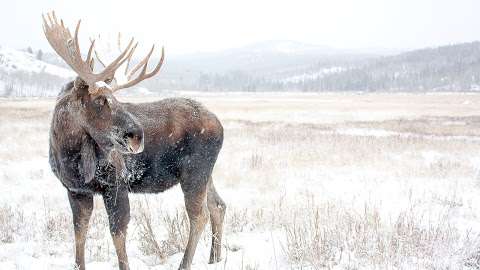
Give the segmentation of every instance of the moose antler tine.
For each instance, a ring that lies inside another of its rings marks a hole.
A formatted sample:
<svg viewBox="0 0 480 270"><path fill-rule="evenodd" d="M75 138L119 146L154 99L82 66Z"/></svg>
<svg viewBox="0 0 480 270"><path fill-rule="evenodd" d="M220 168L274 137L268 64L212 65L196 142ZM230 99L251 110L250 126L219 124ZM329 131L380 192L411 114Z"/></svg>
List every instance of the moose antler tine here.
<svg viewBox="0 0 480 270"><path fill-rule="evenodd" d="M47 18L50 25L54 24L53 23L51 18L50 13L47 13Z"/></svg>
<svg viewBox="0 0 480 270"><path fill-rule="evenodd" d="M71 39L72 39L72 36L69 28L68 27L64 29L66 29L66 34L68 34L68 38Z"/></svg>
<svg viewBox="0 0 480 270"><path fill-rule="evenodd" d="M101 59L96 49L94 47L93 49L93 53L95 56L95 57L100 64L105 68L106 66L102 60ZM95 42L95 39L90 37L90 39L89 37L90 42ZM92 58L93 60L93 56L92 54ZM99 37L100 39L100 34Z"/></svg>
<svg viewBox="0 0 480 270"><path fill-rule="evenodd" d="M128 55L131 49L132 44L134 40L134 38L132 38L129 43L126 49L112 62L105 68L103 72L99 74L101 76L105 78L112 78L115 72L127 59L126 55Z"/></svg>
<svg viewBox="0 0 480 270"><path fill-rule="evenodd" d="M128 61L130 61L132 56L134 53L139 43L140 42L136 42L133 46L130 52L129 53L128 57Z"/></svg>
<svg viewBox="0 0 480 270"><path fill-rule="evenodd" d="M148 54L147 59L149 59L153 52L155 48L155 44L153 44L151 49L149 53Z"/></svg>
<svg viewBox="0 0 480 270"><path fill-rule="evenodd" d="M101 60L97 51L98 50L94 50L95 57L96 57L98 62L105 68L106 68L106 67L105 63Z"/></svg>
<svg viewBox="0 0 480 270"><path fill-rule="evenodd" d="M117 91L121 89L127 88L137 84L144 80L149 78L153 76L158 73L163 63L164 59L164 50L162 46L162 56L159 62L153 71L149 73L147 73L148 62L154 50L154 46L152 46L152 48L145 58L140 62L139 62L129 75L128 78L128 82L124 84L120 85L118 85L111 90L113 91ZM136 73L141 67L142 71L137 75L135 79L131 80L129 79L133 76L132 75Z"/></svg>
<svg viewBox="0 0 480 270"><path fill-rule="evenodd" d="M116 67L115 69L122 65L128 58L131 54L133 50L132 47L133 41L134 43L134 38L132 38L129 43L128 45L125 49L112 63L112 65Z"/></svg>
<svg viewBox="0 0 480 270"><path fill-rule="evenodd" d="M154 69L148 75L147 73L144 79L145 79L149 78L153 76L159 72L164 61L164 48L162 45L162 55L159 61Z"/></svg>
<svg viewBox="0 0 480 270"><path fill-rule="evenodd" d="M136 42L134 46L132 48L127 56L127 61L125 66L124 75L127 76L128 70L131 60L132 57L137 46L138 46L138 42ZM121 39L121 32L118 32L117 39L117 48L120 53L122 52Z"/></svg>
<svg viewBox="0 0 480 270"><path fill-rule="evenodd" d="M81 20L79 20L76 27L74 37L74 42L76 51L80 54L80 48L78 39L78 35L81 22ZM81 58L81 55L80 56Z"/></svg>
<svg viewBox="0 0 480 270"><path fill-rule="evenodd" d="M163 64L164 60L164 48L162 45L162 53L161 57L159 61L155 67L154 70L153 70L149 73L147 78L149 78L157 74L160 70Z"/></svg>
<svg viewBox="0 0 480 270"><path fill-rule="evenodd" d="M162 54L160 59L155 68L152 72L153 73L152 76L158 73L162 66L164 61L164 56L165 56L164 52L164 48L162 45Z"/></svg>
<svg viewBox="0 0 480 270"><path fill-rule="evenodd" d="M129 79L141 68L143 67L148 60L153 51L153 46L148 55L138 63L137 64L130 72L127 77Z"/></svg>
<svg viewBox="0 0 480 270"><path fill-rule="evenodd" d="M136 42L129 54L125 68L124 75L127 76L127 81L128 80L130 79L127 75L129 66L131 61L131 59L138 45L138 42Z"/></svg>
<svg viewBox="0 0 480 270"><path fill-rule="evenodd" d="M44 29L45 28L49 27L48 26L47 19L46 21L45 14L42 13L42 17Z"/></svg>
<svg viewBox="0 0 480 270"><path fill-rule="evenodd" d="M46 14L47 16L47 20L50 27L53 27L54 24L52 19L51 16L51 12L47 12Z"/></svg>
<svg viewBox="0 0 480 270"><path fill-rule="evenodd" d="M152 48L147 56L145 57L143 65L142 64L142 69L140 73L137 77L137 78L141 78L141 77L145 76L148 65L148 62L151 55L153 51L154 47L152 47Z"/></svg>
<svg viewBox="0 0 480 270"><path fill-rule="evenodd" d="M138 43L137 41L134 46L134 38L132 37L127 47L121 55L123 54L125 56L126 54L127 58L123 59L122 62L122 63L130 57L132 56L135 49ZM131 46L133 45L133 47Z"/></svg>
<svg viewBox="0 0 480 270"><path fill-rule="evenodd" d="M87 56L87 60L86 60L89 64L90 62L93 58L91 57L93 57L92 53L95 43L95 39L93 39L92 41L91 39L91 44L89 48L89 50Z"/></svg>
<svg viewBox="0 0 480 270"><path fill-rule="evenodd" d="M44 16L43 15L42 13L42 17L43 23L42 28L43 30L45 35L47 35L48 27L48 25L46 21Z"/></svg>
<svg viewBox="0 0 480 270"><path fill-rule="evenodd" d="M55 14L55 11L52 11L52 16L55 23L56 24L58 24L58 22L57 18Z"/></svg>
<svg viewBox="0 0 480 270"><path fill-rule="evenodd" d="M124 63L126 60L127 64L126 62L126 67L127 69L131 61L131 57L132 58L135 51L137 47L138 43L137 41L130 50L127 56L126 57L119 66L120 68L120 65Z"/></svg>
<svg viewBox="0 0 480 270"><path fill-rule="evenodd" d="M93 72L94 68L94 58L92 57L89 63L90 68Z"/></svg>
<svg viewBox="0 0 480 270"><path fill-rule="evenodd" d="M54 15L55 17L53 10L52 13L49 14L49 19L52 25L55 25L56 24L54 19Z"/></svg>
<svg viewBox="0 0 480 270"><path fill-rule="evenodd" d="M147 68L148 66L148 62L155 48L155 44L153 44L151 49L147 56L145 58L145 62L143 67L142 72L141 74L145 75L146 73Z"/></svg>
<svg viewBox="0 0 480 270"><path fill-rule="evenodd" d="M160 69L162 64L163 64L164 54L164 47L162 47L162 54L161 58L152 72L146 74L145 75L148 64L148 61L150 57L154 50L154 46L152 46L152 48L148 56L147 61L144 66L143 71L142 73L144 74L146 78L148 78L156 74Z"/></svg>

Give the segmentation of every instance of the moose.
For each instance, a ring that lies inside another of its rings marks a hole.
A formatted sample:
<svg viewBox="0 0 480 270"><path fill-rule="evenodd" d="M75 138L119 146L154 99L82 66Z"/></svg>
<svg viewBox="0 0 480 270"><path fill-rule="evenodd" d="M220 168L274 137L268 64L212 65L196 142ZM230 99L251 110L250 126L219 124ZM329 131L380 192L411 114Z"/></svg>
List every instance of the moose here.
<svg viewBox="0 0 480 270"><path fill-rule="evenodd" d="M54 11L43 15L43 28L46 38L53 49L79 77L64 86L58 95L52 117L49 144L49 163L54 174L67 190L69 201L72 211L75 240L75 262L78 269L85 270L85 243L95 195L102 196L109 222L109 227L118 259L119 270L129 269L125 243L130 216L129 193L160 193L179 183L183 192L186 211L189 219L189 233L187 245L179 269L190 269L197 244L207 222L210 217L212 232L212 243L209 264L221 261L221 243L226 205L218 194L212 181L212 171L223 142L223 128L217 117L198 102L184 98L169 98L153 102L137 104L119 102L113 95L115 91L133 86L157 74L164 61L164 49L158 63L151 72L147 72L148 63L155 47L129 71L128 67L137 46L132 38L125 49L99 73L94 73L94 59L93 55L95 40L92 39L85 61L81 55L78 37L80 20L77 25L73 36L62 20L57 19ZM115 73L124 63L127 81L123 83L116 79Z"/></svg>

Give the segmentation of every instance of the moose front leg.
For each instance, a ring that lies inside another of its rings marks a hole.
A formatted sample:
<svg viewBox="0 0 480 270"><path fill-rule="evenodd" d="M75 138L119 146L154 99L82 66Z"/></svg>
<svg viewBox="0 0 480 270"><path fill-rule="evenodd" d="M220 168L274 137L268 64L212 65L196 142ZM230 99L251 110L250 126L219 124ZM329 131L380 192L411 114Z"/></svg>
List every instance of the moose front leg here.
<svg viewBox="0 0 480 270"><path fill-rule="evenodd" d="M73 221L75 236L75 263L79 270L85 270L85 242L88 229L89 223L93 208L93 196L89 194L82 194L74 193L68 190L68 196L72 211Z"/></svg>
<svg viewBox="0 0 480 270"><path fill-rule="evenodd" d="M103 195L104 204L108 215L111 234L116 251L120 270L128 270L129 268L125 242L126 241L127 229L130 218L130 208L127 188L121 187L114 187L106 191Z"/></svg>

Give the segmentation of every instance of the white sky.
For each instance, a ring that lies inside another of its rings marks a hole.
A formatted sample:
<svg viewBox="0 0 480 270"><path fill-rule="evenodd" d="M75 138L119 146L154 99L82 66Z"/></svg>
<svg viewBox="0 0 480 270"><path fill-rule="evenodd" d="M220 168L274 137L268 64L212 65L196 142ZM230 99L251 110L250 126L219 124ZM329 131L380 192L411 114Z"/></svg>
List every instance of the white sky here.
<svg viewBox="0 0 480 270"><path fill-rule="evenodd" d="M241 46L258 41L273 40L291 40L340 48L414 48L480 40L480 0L319 0L315 1L247 0L236 1L220 0L194 0L158 1L136 0L131 1L79 0L74 1L60 0L0 0L0 45L17 48L31 47L49 49L41 28L41 13L55 9L58 17L63 18L73 31L77 19L82 19L81 29L83 45L87 47L88 37L100 33L116 33L121 30L125 35L133 35L144 44L156 43L165 46L167 53L179 53L199 51L210 51Z"/></svg>

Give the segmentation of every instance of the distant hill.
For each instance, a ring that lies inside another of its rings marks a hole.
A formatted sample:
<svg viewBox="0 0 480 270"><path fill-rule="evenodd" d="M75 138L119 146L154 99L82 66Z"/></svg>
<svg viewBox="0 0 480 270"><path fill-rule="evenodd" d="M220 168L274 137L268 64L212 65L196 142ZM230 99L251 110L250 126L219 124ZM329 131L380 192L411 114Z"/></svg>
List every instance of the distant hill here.
<svg viewBox="0 0 480 270"><path fill-rule="evenodd" d="M480 42L466 43L411 51L392 56L379 57L353 64L341 66L338 72L333 72L312 78L307 77L303 80L291 83L287 82L285 86L307 91L321 91L325 90L332 91L347 90L366 91L480 91ZM319 65L317 69L313 68L312 72L324 69L324 65Z"/></svg>
<svg viewBox="0 0 480 270"><path fill-rule="evenodd" d="M167 50L166 60L160 75L145 81L135 90L124 91L125 94L136 93L149 93L170 90L221 91L480 91L480 42L474 42L402 52L395 50L370 49L362 50L344 50L290 41L266 41L238 48L215 52L180 55L169 55ZM0 47L0 96L55 96L64 84L76 75L55 54L43 53L41 60L34 52L14 50Z"/></svg>
<svg viewBox="0 0 480 270"><path fill-rule="evenodd" d="M65 62L56 55L52 53L40 53L27 50L18 50L0 47L0 97L25 97L34 96L38 97L51 96L56 96L65 84L77 76ZM143 87L134 87L128 91L122 91L120 95L129 95L136 94L147 95L152 92Z"/></svg>
<svg viewBox="0 0 480 270"><path fill-rule="evenodd" d="M0 96L52 96L56 95L63 84L67 81L75 76L74 72L69 69L48 63L42 60L43 55L36 54L32 52L23 51L0 47Z"/></svg>
<svg viewBox="0 0 480 270"><path fill-rule="evenodd" d="M379 54L363 51L340 50L325 46L314 45L291 41L265 41L238 48L230 49L218 52L188 54L179 56L167 56L162 75L144 83L150 89L174 89L182 90L189 89L209 91L248 91L271 90L282 90L277 86L280 79L290 76L295 76L312 68L322 61L334 64L341 64L381 56Z"/></svg>
<svg viewBox="0 0 480 270"><path fill-rule="evenodd" d="M355 50L357 51L337 50L326 47L303 46L294 43L278 44L274 43L262 44L229 51L229 55L224 57L219 55L211 56L210 61L218 58L217 63L221 63L221 67L213 69L206 68L195 76L184 76L182 80L163 87L205 90L227 90L259 91L266 90L281 91L285 90L308 91L475 91L480 90L480 41L433 48L428 48L390 55L380 55L367 51ZM185 60L184 67L189 66Z"/></svg>

